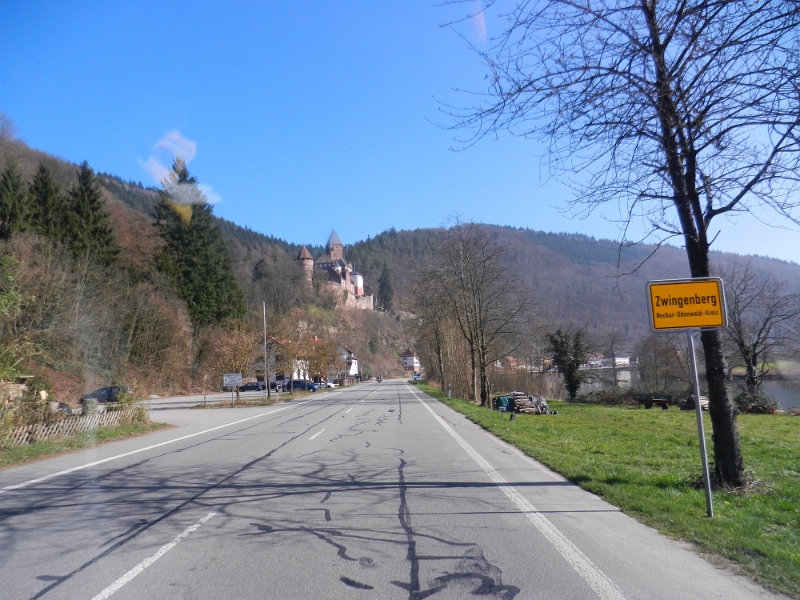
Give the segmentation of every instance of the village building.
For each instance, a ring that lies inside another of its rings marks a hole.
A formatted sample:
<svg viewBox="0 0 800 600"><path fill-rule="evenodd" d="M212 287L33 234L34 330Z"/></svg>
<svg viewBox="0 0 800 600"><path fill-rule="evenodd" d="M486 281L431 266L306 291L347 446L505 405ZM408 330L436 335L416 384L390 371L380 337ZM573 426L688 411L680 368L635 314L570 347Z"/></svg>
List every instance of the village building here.
<svg viewBox="0 0 800 600"><path fill-rule="evenodd" d="M338 304L347 308L372 310L374 306L373 295L365 295L363 276L354 270L353 265L344 260L343 245L335 230L331 234L325 249L325 253L315 260L304 245L296 260L301 262L306 281L311 285L314 277L315 269L319 269L317 276L323 278L323 285L334 293Z"/></svg>
<svg viewBox="0 0 800 600"><path fill-rule="evenodd" d="M417 355L409 348L401 356L401 361L403 366L406 371L412 371L415 373L419 372L420 368L420 361Z"/></svg>

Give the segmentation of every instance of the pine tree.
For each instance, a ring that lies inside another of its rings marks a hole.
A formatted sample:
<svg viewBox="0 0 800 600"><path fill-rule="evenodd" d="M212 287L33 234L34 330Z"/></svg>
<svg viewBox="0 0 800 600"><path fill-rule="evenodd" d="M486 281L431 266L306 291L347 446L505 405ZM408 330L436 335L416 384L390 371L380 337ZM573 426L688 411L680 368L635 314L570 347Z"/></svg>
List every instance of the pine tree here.
<svg viewBox="0 0 800 600"><path fill-rule="evenodd" d="M72 229L74 216L68 208L67 202L61 189L54 180L50 170L42 162L29 187L30 209L30 230L56 241L63 242L65 238L64 231Z"/></svg>
<svg viewBox="0 0 800 600"><path fill-rule="evenodd" d="M0 238L8 239L14 232L23 231L27 228L29 212L27 189L14 161L9 161L0 178Z"/></svg>
<svg viewBox="0 0 800 600"><path fill-rule="evenodd" d="M382 307L384 311L390 311L392 307L394 293L391 272L387 264L384 263L382 272L378 284L378 289L377 298L378 306Z"/></svg>
<svg viewBox="0 0 800 600"><path fill-rule="evenodd" d="M231 319L240 319L245 315L244 296L233 274L231 258L211 209L196 186L197 179L190 175L183 160L176 159L169 179L165 184L156 207L157 223L166 246L159 261L159 270L172 279L178 294L186 302L193 324L198 327Z"/></svg>
<svg viewBox="0 0 800 600"><path fill-rule="evenodd" d="M77 183L69 192L71 207L74 217L69 223L70 227L64 231L64 241L70 245L75 255L79 256L87 254L94 260L103 265L108 266L114 263L118 256L120 250L108 220L108 216L104 209L101 194L97 187L94 173L85 160L80 166Z"/></svg>
<svg viewBox="0 0 800 600"><path fill-rule="evenodd" d="M554 334L546 334L552 354L552 361L562 375L571 402L575 400L581 384L586 379L586 372L580 369L581 365L587 362L588 348L583 332L579 330L572 334L559 328Z"/></svg>

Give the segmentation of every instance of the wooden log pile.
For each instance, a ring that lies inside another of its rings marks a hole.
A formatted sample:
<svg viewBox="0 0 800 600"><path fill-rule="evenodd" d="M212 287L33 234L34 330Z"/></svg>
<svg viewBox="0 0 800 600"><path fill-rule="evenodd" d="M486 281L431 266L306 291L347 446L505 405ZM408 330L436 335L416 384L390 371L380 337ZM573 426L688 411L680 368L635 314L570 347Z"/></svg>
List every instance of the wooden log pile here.
<svg viewBox="0 0 800 600"><path fill-rule="evenodd" d="M555 414L549 408L545 400L540 397L525 394L522 392L515 391L510 394L513 404L513 411L528 414Z"/></svg>

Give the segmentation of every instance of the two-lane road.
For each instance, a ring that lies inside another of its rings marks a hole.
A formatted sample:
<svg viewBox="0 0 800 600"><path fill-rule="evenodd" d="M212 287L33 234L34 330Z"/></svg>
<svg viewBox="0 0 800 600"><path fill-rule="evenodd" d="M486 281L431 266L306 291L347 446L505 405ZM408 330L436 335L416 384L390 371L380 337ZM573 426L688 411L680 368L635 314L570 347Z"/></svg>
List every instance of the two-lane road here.
<svg viewBox="0 0 800 600"><path fill-rule="evenodd" d="M603 599L746 598L770 597L755 585L717 569L509 447L403 382L389 381L367 384L272 407L156 413L180 426L140 438L0 472L0 599L87 599L404 598L536 598Z"/></svg>

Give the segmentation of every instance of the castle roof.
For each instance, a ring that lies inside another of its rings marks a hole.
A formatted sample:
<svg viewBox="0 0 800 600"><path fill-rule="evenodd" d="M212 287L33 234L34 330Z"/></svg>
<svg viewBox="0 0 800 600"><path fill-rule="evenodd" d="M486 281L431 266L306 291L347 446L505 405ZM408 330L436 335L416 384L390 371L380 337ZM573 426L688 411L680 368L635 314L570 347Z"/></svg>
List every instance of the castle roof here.
<svg viewBox="0 0 800 600"><path fill-rule="evenodd" d="M298 255L296 260L313 260L312 256L304 245Z"/></svg>
<svg viewBox="0 0 800 600"><path fill-rule="evenodd" d="M334 245L343 246L343 244L334 229L332 232L329 239L327 243L327 247L334 246Z"/></svg>
<svg viewBox="0 0 800 600"><path fill-rule="evenodd" d="M315 264L330 264L334 263L333 259L327 254L323 254L315 260Z"/></svg>

